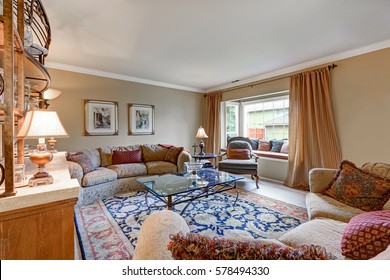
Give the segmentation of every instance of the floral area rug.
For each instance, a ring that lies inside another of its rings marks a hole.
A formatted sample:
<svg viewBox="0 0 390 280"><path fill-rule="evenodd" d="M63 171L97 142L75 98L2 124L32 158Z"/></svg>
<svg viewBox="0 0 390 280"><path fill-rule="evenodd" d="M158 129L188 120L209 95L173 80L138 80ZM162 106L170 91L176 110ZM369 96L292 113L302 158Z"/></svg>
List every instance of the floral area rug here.
<svg viewBox="0 0 390 280"><path fill-rule="evenodd" d="M228 238L277 238L288 230L297 226L308 219L306 209L292 205L243 190L239 190L240 194L237 203L233 206L236 196L236 192L232 190L227 192L221 193L197 200L191 203L182 215L188 224L192 232L199 233L210 236L216 236ZM131 192L119 194L110 198L104 199L93 204L75 208L75 222L83 259L131 259L136 245L138 235L143 222L151 212L162 210L167 207L152 207L150 212L145 201L145 192ZM149 204L162 204L153 196L148 194ZM180 213L186 204L179 204L174 207L173 211Z"/></svg>

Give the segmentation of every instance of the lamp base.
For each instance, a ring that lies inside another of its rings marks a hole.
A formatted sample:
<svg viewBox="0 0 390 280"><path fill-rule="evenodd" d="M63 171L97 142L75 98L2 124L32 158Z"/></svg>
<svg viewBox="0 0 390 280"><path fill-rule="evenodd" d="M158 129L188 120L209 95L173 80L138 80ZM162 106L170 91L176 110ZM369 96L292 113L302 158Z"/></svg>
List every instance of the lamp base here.
<svg viewBox="0 0 390 280"><path fill-rule="evenodd" d="M203 156L204 154L205 156L205 152L203 151L204 147L204 144L202 139L199 145L200 149L199 155Z"/></svg>
<svg viewBox="0 0 390 280"><path fill-rule="evenodd" d="M52 184L53 182L53 177L46 172L37 172L33 177L29 179L29 181L28 185L31 187L39 186L44 185Z"/></svg>

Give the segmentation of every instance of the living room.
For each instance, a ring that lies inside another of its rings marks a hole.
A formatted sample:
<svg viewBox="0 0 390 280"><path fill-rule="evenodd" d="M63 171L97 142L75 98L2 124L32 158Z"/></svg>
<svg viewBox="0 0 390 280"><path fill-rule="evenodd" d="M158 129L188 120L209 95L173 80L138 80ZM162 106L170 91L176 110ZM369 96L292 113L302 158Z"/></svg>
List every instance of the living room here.
<svg viewBox="0 0 390 280"><path fill-rule="evenodd" d="M132 67L132 63L137 64L135 41L126 41L121 37L130 37L125 30L103 33L108 29L102 28L98 33L92 25L100 20L93 17L93 13L84 13L93 6L98 17L106 16L113 22L121 5L131 9L129 14L150 28L144 30L150 31L158 25L164 25L165 18L150 3L141 9L136 2L113 1L111 10L104 11L107 4L100 1L86 4L71 0L65 8L60 1L42 0L51 23L52 41L45 63L50 77L50 88L61 90L61 95L49 102L48 109L57 113L70 138L57 138L56 150L70 153L105 146L117 147L150 144L172 145L176 147L182 147L194 155L194 145L199 145L199 139L195 137L200 125L210 132L209 113L206 109L206 97L218 93L221 97L221 107L230 102L261 99L282 92L289 92L291 75L333 65L337 65L330 72L330 98L334 123L343 160L347 160L359 167L368 162L390 163L390 151L386 149L390 136L386 129L379 129L389 117L388 109L390 86L388 80L390 65L389 23L380 11L388 9L388 3L376 0L368 10L363 0L355 6L363 6L349 17L346 25L353 25L359 17L375 19L368 28L357 27L345 30L333 38L332 44L322 41L319 34L314 35L317 40L331 50L326 52L310 53L295 60L285 55L291 52L290 56L301 54L294 48L284 48L273 57L275 62L267 68L257 68L248 62L245 67L256 68L253 72L233 70L223 78L224 68L231 70L241 57L235 50L221 51L226 56L216 59L215 69L208 64L218 54L219 42L197 39L203 43L176 55L194 69L182 68L183 63L171 66L166 61L172 60L172 52L186 43L168 40L174 35L156 30L156 41L137 43L146 50L148 43L155 44L160 40L161 50L153 49L140 55L144 69ZM88 117L85 109L89 101L112 102L117 106L117 127L114 133L106 135L88 135ZM276 160L265 157L259 157L259 168L260 182L290 190L285 185L289 160ZM152 106L153 114L153 128L151 133L131 133L131 105ZM177 28L172 33L177 32L185 39L205 33L205 24L193 24L185 28L193 27L184 32L184 17L196 20L189 7L176 1L170 1L164 5L174 5L183 14L177 18ZM226 148L226 128L221 124L220 138L216 140L218 145L211 143L211 137L204 139L207 153L221 154L220 148ZM155 22L145 22L145 18L139 19L136 12L139 7L144 14L148 11L156 18ZM257 191L252 178L245 177L245 188L255 195ZM228 20L237 4L231 3L230 9L225 10L226 16L213 15ZM195 58L205 56L205 67L199 67L200 62L188 57L192 52ZM210 14L200 16L206 22L216 10L213 3L210 7ZM210 54L203 53L199 56L196 48L200 45L209 45L198 52L210 49ZM267 46L273 50L278 50L283 41L275 40L275 45ZM327 5L318 3L327 13L335 3ZM248 61L252 59L262 65L262 61L243 55L242 60ZM243 52L255 54L250 47L242 46ZM267 4L250 1L249 5L256 7ZM311 36L307 37L308 51L313 45ZM166 54L165 59L157 60L159 51ZM335 20L344 17L343 11L338 11ZM190 7L199 12L202 8L190 3ZM129 33L134 35L136 27L128 26ZM220 59L231 60L233 64L222 64ZM26 144L37 145L35 140L26 140ZM166 28L172 28L173 19L168 21ZM294 38L289 37L289 44L294 45ZM254 13L247 17L254 21ZM250 37L248 32L241 39ZM222 109L221 119L226 118ZM240 200L247 196L240 193ZM288 27L281 25L279 31ZM349 5L344 2L343 9ZM117 46L126 44L127 48ZM284 57L287 62L280 62Z"/></svg>

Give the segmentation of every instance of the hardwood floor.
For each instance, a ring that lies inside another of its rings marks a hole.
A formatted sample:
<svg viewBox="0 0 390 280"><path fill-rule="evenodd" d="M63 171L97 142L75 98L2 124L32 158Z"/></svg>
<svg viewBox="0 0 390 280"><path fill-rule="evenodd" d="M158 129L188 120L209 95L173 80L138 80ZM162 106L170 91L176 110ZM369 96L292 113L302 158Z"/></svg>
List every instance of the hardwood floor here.
<svg viewBox="0 0 390 280"><path fill-rule="evenodd" d="M255 181L250 178L250 175L241 175L245 179L238 182L238 188L253 192L258 194L285 202L291 204L306 208L306 204L305 199L307 192L301 190L297 190L287 187L280 183L274 182L260 177L259 184L259 189L256 188Z"/></svg>

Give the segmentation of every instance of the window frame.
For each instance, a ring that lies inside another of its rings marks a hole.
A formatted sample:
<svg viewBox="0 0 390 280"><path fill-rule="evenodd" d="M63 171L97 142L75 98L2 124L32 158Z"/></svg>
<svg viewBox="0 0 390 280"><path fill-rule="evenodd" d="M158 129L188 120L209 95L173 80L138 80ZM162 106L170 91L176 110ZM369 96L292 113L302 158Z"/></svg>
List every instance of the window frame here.
<svg viewBox="0 0 390 280"><path fill-rule="evenodd" d="M223 101L222 111L221 118L221 143L222 147L225 147L227 143L227 134L226 117L227 119L226 110L227 106L234 105L238 106L238 136L242 136L247 137L245 114L245 106L258 103L264 102L281 100L287 97L289 98L289 90L285 90L277 92L264 94L258 96L237 100Z"/></svg>

